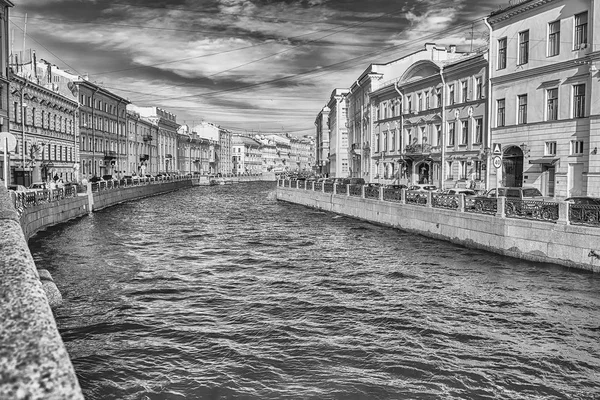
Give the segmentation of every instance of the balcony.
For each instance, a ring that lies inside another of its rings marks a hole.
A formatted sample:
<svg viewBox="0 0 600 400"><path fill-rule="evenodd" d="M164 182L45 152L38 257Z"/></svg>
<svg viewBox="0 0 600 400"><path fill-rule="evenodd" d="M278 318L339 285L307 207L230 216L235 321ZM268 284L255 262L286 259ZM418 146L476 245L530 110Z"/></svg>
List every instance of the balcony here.
<svg viewBox="0 0 600 400"><path fill-rule="evenodd" d="M110 150L106 150L105 152L104 150L104 159L109 160L118 158L117 157L117 152L115 151Z"/></svg>
<svg viewBox="0 0 600 400"><path fill-rule="evenodd" d="M142 135L142 138L144 142L152 141L152 135L148 134L144 134L146 135Z"/></svg>
<svg viewBox="0 0 600 400"><path fill-rule="evenodd" d="M141 162L149 160L149 155L147 154L142 154L144 155L140 155L140 160Z"/></svg>
<svg viewBox="0 0 600 400"><path fill-rule="evenodd" d="M173 158L172 154L166 154L165 157L167 159L172 159Z"/></svg>

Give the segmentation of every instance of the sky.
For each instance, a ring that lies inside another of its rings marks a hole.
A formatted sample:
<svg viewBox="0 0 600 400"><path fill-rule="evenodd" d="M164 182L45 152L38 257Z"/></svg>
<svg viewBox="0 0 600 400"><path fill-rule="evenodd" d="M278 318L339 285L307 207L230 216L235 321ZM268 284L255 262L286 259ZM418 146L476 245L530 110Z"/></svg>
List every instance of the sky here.
<svg viewBox="0 0 600 400"><path fill-rule="evenodd" d="M468 51L487 45L487 31L481 20L491 12L508 4L507 0L163 0L13 0L15 6L10 11L9 31L12 51L33 48L37 56L73 73L80 75L139 106L156 106L176 114L178 123L192 126L205 120L236 132L259 133L290 133L297 136L314 135L316 118L335 88L348 88L371 63L387 63L419 50L428 42L440 45L457 45L459 51Z"/></svg>

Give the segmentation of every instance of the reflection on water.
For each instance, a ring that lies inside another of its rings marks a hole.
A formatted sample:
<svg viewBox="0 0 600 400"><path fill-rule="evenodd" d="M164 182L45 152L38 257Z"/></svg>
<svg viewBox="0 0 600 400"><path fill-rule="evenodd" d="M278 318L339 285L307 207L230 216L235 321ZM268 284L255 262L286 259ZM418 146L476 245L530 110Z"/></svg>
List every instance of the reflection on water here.
<svg viewBox="0 0 600 400"><path fill-rule="evenodd" d="M57 321L87 399L567 399L590 399L600 393L600 292L600 277L555 266L520 261L274 200L274 182L193 188L117 206L55 228L29 241L38 266L49 269L63 294L65 303L56 313Z"/></svg>

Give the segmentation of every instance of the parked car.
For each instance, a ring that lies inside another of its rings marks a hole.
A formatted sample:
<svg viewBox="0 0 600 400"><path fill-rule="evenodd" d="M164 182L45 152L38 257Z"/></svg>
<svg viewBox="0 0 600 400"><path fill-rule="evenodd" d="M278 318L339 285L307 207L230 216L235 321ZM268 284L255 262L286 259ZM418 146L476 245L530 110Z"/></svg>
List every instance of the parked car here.
<svg viewBox="0 0 600 400"><path fill-rule="evenodd" d="M45 182L34 182L27 188L31 191L32 189L33 191L44 190L48 188L47 183Z"/></svg>
<svg viewBox="0 0 600 400"><path fill-rule="evenodd" d="M118 181L117 179L112 176L114 175L107 174L105 175L103 175L102 178L104 181L114 181L112 182Z"/></svg>
<svg viewBox="0 0 600 400"><path fill-rule="evenodd" d="M410 186L409 186L408 190L415 191L436 191L438 190L437 186L430 184L414 184Z"/></svg>
<svg viewBox="0 0 600 400"><path fill-rule="evenodd" d="M385 188L401 190L399 189L408 189L408 186L403 184L388 184L384 186L386 187Z"/></svg>
<svg viewBox="0 0 600 400"><path fill-rule="evenodd" d="M571 208L569 212L571 221L597 224L600 220L600 198L587 196L573 196L564 200L575 206Z"/></svg>
<svg viewBox="0 0 600 400"><path fill-rule="evenodd" d="M521 202L523 200L533 200L543 202L554 202L553 198L545 196L536 188L531 187L502 187L498 188L493 188L489 190L484 194L476 197L473 206L476 210L486 209L490 207L490 203L478 199L486 198L505 197L509 200L507 203L506 208L508 214L529 215L537 213L548 214L543 211L547 211L545 207L534 203ZM510 200L521 200L521 201L511 202Z"/></svg>
<svg viewBox="0 0 600 400"><path fill-rule="evenodd" d="M452 188L450 189L445 189L445 190L441 192L441 194L450 195L456 195L463 194L466 196L476 196L477 194L474 190L466 188Z"/></svg>
<svg viewBox="0 0 600 400"><path fill-rule="evenodd" d="M94 176L88 180L93 183L94 183L98 182L103 181L102 177Z"/></svg>
<svg viewBox="0 0 600 400"><path fill-rule="evenodd" d="M487 191L484 196L487 197L505 197L513 199L518 199L522 200L527 199L536 199L543 200L552 198L545 197L537 188L529 187L502 187L498 188L493 188Z"/></svg>
<svg viewBox="0 0 600 400"><path fill-rule="evenodd" d="M573 204L584 205L595 205L600 206L600 198L585 196L575 196L567 198L564 200Z"/></svg>
<svg viewBox="0 0 600 400"><path fill-rule="evenodd" d="M18 192L26 192L27 190L27 188L25 186L16 184L9 184L7 188L10 190Z"/></svg>

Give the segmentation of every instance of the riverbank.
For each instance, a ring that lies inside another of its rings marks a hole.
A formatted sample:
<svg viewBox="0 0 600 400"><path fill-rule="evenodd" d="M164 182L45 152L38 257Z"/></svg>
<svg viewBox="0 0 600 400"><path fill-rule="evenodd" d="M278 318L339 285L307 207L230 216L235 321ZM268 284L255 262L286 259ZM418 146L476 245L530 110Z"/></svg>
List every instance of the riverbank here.
<svg viewBox="0 0 600 400"><path fill-rule="evenodd" d="M485 213L467 212L464 205L464 198L457 197L457 209L451 209L432 206L432 194L426 195L421 203L407 204L406 192L393 200L384 200L383 189L377 187L372 194L374 198L365 197L365 187L354 193L347 186L344 195L325 191L325 187L303 189L297 188L295 183L282 186L285 181L279 181L277 189L277 199L385 225L473 248L484 249L495 253L532 261L552 263L589 271L600 272L600 258L595 254L600 254L600 228L587 226L571 225L568 218L567 203L558 204L557 220L543 220L512 218L507 217L505 211L505 198L499 198L495 214Z"/></svg>

